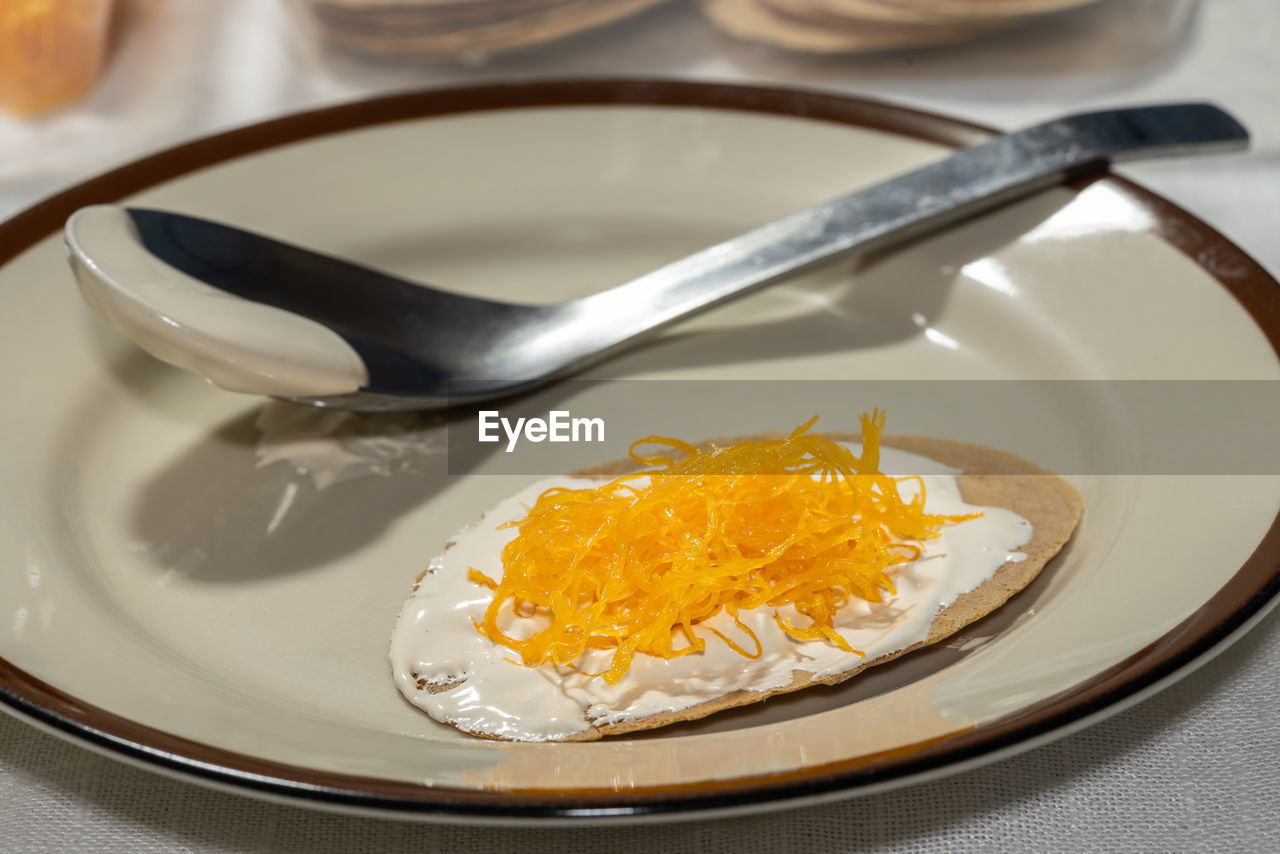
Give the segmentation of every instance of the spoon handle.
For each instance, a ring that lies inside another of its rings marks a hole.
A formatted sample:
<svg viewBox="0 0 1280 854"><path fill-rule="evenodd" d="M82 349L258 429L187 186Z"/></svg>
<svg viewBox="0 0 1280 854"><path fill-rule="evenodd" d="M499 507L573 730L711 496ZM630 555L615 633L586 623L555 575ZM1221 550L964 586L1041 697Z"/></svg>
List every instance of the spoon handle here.
<svg viewBox="0 0 1280 854"><path fill-rule="evenodd" d="M594 357L626 341L844 253L871 250L912 237L1068 179L1103 170L1112 161L1247 147L1248 132L1226 112L1210 104L1189 103L1102 111L1064 117L994 139L888 181L795 213L573 304L581 324L575 343Z"/></svg>

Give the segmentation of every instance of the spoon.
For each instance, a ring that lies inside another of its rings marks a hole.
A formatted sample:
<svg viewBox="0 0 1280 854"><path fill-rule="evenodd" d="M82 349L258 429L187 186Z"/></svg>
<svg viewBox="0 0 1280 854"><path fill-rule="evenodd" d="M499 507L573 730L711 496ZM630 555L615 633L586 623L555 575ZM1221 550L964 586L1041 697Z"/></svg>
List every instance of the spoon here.
<svg viewBox="0 0 1280 854"><path fill-rule="evenodd" d="M679 320L842 254L879 248L1016 199L1063 180L1102 171L1111 161L1244 148L1248 134L1235 119L1213 105L1193 103L1112 110L1069 116L1001 136L894 179L800 211L597 294L558 305L516 305L439 290L221 224L177 213L103 205L80 209L68 221L64 237L83 298L99 315L161 359L202 374L222 387L322 406L359 410L429 409L516 394L575 371Z"/></svg>

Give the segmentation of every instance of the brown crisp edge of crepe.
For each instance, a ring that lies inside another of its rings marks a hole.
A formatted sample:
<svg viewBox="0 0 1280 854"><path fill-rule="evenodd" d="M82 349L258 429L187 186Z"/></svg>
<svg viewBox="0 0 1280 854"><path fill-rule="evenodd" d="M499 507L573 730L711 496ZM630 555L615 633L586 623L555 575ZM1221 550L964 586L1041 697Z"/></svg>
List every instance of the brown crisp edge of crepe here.
<svg viewBox="0 0 1280 854"><path fill-rule="evenodd" d="M601 726L592 726L561 741L583 741L661 727L682 721L699 719L719 711L756 702L816 684L836 685L875 665L887 662L907 652L939 642L995 610L1033 581L1070 538L1083 511L1083 502L1077 490L1062 477L1011 453L958 441L911 436L886 436L880 444L932 459L963 472L957 480L963 498L970 504L1009 509L1027 519L1033 527L1032 539L1020 549L1027 559L1003 564L990 578L937 611L927 638L906 648L869 660L851 657L849 669L818 680L805 671L795 671L790 685L763 691L740 689L687 708ZM598 479L636 471L636 465L629 458L574 472L571 476ZM782 439L782 434L761 434L753 436L708 440L699 446L724 446L749 439ZM859 442L860 434L832 432L822 434L837 442Z"/></svg>

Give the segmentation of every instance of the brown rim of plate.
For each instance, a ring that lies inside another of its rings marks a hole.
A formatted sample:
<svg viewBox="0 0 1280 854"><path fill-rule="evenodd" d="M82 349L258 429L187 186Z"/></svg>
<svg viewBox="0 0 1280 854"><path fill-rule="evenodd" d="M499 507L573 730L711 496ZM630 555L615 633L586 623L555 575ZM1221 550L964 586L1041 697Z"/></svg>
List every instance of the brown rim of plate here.
<svg viewBox="0 0 1280 854"><path fill-rule="evenodd" d="M784 772L720 781L699 781L618 792L610 789L491 791L439 787L325 771L269 761L179 737L108 712L45 683L0 658L0 700L24 717L115 755L207 783L311 803L386 814L486 819L613 819L667 814L710 813L761 803L775 803L830 793L879 790L940 769L959 769L1054 732L1081 725L1127 701L1135 701L1225 642L1262 612L1280 592L1280 514L1250 557L1223 587L1190 616L1146 648L1076 686L1003 717L923 743ZM551 80L443 89L391 96L296 114L211 136L156 153L63 191L0 224L0 266L60 229L71 212L85 205L110 202L190 172L262 150L336 132L399 121L487 110L564 106L671 106L755 112L863 127L959 148L978 143L996 131L958 120L858 98L808 91L667 80ZM1243 305L1280 357L1280 285L1246 253L1195 217L1128 180L1109 175L1076 183L1077 189L1099 179L1153 217L1156 233L1193 260Z"/></svg>

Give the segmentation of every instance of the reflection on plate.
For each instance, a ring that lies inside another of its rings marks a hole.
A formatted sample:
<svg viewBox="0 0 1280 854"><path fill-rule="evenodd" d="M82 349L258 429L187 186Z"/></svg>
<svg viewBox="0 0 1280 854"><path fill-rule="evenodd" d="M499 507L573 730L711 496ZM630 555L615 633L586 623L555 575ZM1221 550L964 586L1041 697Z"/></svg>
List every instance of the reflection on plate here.
<svg viewBox="0 0 1280 854"><path fill-rule="evenodd" d="M282 119L151 157L63 194L0 227L1 346L7 407L0 463L3 630L0 634L0 691L9 707L72 738L191 777L319 806L473 820L689 815L869 791L989 759L1102 715L1194 664L1267 607L1277 588L1279 485L1273 477L1162 476L1157 490L1142 476L1081 467L1087 519L1069 549L1010 606L937 648L902 659L837 688L805 692L638 738L556 746L472 740L427 719L398 697L385 662L390 626L412 579L452 532L533 475L453 472L445 441L475 414L364 421L231 395L153 361L95 321L77 299L56 233L73 208L121 198L231 221L450 288L507 299L558 301L608 286L758 223L922 163L984 136L982 130L940 118L835 96L683 83L602 82L499 86L403 96ZM687 323L596 370L597 378L652 378L674 395L628 406L625 397L561 398L600 410L618 444L678 421L687 436L732 435L787 428L805 419L782 398L750 409L694 391L698 382L826 380L1277 379L1280 308L1266 301L1276 282L1204 225L1126 182L1110 178L1050 192L891 253L839 263ZM1135 440L1105 417L1083 450ZM582 447L565 460L576 468L621 456L617 447ZM953 438L983 441L979 424L956 423ZM1106 413L1096 400L1079 413L1081 424ZM313 441L336 430L343 443ZM1060 417L1065 437L1082 433Z"/></svg>

